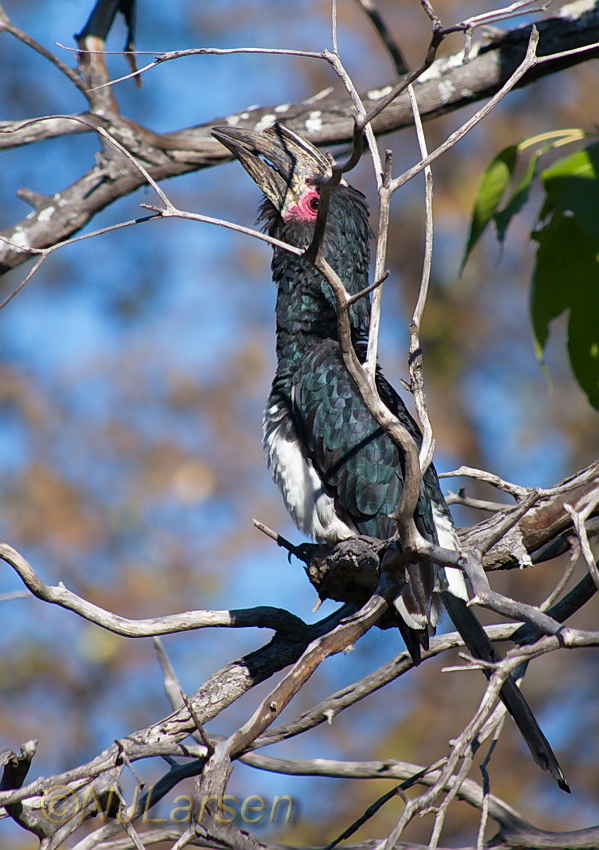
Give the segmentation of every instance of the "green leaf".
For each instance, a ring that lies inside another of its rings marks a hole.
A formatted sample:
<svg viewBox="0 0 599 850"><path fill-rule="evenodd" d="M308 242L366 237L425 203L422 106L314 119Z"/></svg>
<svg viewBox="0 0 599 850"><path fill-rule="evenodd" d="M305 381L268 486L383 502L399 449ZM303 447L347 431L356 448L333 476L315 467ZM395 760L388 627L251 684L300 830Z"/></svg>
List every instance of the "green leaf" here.
<svg viewBox="0 0 599 850"><path fill-rule="evenodd" d="M579 384L586 394L592 406L599 410L599 264L596 263L596 272L593 280L589 280L582 286L577 287L571 308L568 326L568 347L571 365Z"/></svg>
<svg viewBox="0 0 599 850"><path fill-rule="evenodd" d="M599 237L592 236L580 228L575 217L566 217L556 211L543 230L533 235L539 244L533 281L531 304L531 315L539 359L541 359L548 338L550 321L563 312L570 309L568 332L568 348L572 369L578 382L587 395L591 404L599 409Z"/></svg>
<svg viewBox="0 0 599 850"><path fill-rule="evenodd" d="M540 224L548 219L550 215L555 209L553 204L545 194L542 206L537 217L537 224ZM533 237L534 239L534 234L531 234Z"/></svg>
<svg viewBox="0 0 599 850"><path fill-rule="evenodd" d="M549 333L549 322L570 307L572 299L571 289L574 285L571 264L576 260L571 251L562 250L562 244L567 247L573 242L572 220L566 219L556 212L544 228L531 236L539 243L536 258L536 265L534 270L531 295L531 315L537 350L537 356L541 358Z"/></svg>
<svg viewBox="0 0 599 850"><path fill-rule="evenodd" d="M537 165L540 157L544 151L538 149L531 158L525 173L520 180L506 206L501 210L495 213L494 218L497 230L497 237L499 242L503 244L507 230L512 218L522 209L528 199L530 191L531 184L537 173Z"/></svg>
<svg viewBox="0 0 599 850"><path fill-rule="evenodd" d="M580 227L592 236L599 237L599 143L595 143L555 163L549 168L542 172L542 176L547 196L554 206L563 213L570 212L574 215Z"/></svg>
<svg viewBox="0 0 599 850"><path fill-rule="evenodd" d="M518 151L518 145L512 145L502 150L489 165L483 174L473 211L468 242L460 269L461 274L469 257L471 252L493 216L512 178L517 161Z"/></svg>

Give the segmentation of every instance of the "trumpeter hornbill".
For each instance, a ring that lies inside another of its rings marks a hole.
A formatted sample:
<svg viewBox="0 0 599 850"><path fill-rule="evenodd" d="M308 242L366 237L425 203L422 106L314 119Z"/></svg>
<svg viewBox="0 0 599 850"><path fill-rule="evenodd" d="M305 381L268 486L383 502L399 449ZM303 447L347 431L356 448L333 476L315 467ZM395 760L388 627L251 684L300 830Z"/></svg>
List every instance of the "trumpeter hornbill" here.
<svg viewBox="0 0 599 850"><path fill-rule="evenodd" d="M277 367L264 417L263 440L269 466L297 527L312 538L332 545L361 533L384 540L395 536L398 530L390 515L398 505L403 485L402 453L373 419L345 367L338 342L336 301L329 284L308 259L274 246L271 272L277 285L276 328ZM238 159L265 195L259 216L267 232L285 242L306 250L312 241L319 205L319 185L330 170L330 162L319 150L278 124L261 132L231 127L218 127L212 132ZM420 645L427 646L428 635L435 625L441 601L472 655L493 664L501 659L467 603L468 593L462 573L454 568L436 568L431 564L409 567L407 583L395 603L400 629L415 664L420 661ZM342 183L331 190L328 216L321 251L352 295L368 288L369 240L368 208L362 193ZM555 756L512 676L504 682L500 696L514 719L536 762L553 776L562 789L570 791ZM458 547L453 524L432 464L424 475L414 518L420 531L429 540L452 550ZM400 398L379 370L376 383L382 400L420 445L421 432ZM370 317L370 300L366 294L349 307L354 346L359 357L364 360Z"/></svg>

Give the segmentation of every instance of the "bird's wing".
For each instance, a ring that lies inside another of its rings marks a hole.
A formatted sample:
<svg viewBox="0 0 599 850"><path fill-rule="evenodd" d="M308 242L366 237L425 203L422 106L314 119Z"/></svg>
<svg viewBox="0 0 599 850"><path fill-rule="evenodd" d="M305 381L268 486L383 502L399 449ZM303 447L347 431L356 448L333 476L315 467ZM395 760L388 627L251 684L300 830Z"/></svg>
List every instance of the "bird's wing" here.
<svg viewBox="0 0 599 850"><path fill-rule="evenodd" d="M402 457L400 451L372 418L343 363L338 343L333 340L323 340L310 348L295 376L293 390L293 415L300 440L323 484L326 493L333 498L337 515L360 533L384 539L394 536L397 530L394 522L389 516L397 507L403 487ZM409 582L401 596L409 626L425 630L429 620L434 582L434 567L427 565L410 567ZM416 518L421 531L428 539L435 539L434 524L429 499L424 488L416 510ZM403 405L394 410L418 434L417 427Z"/></svg>

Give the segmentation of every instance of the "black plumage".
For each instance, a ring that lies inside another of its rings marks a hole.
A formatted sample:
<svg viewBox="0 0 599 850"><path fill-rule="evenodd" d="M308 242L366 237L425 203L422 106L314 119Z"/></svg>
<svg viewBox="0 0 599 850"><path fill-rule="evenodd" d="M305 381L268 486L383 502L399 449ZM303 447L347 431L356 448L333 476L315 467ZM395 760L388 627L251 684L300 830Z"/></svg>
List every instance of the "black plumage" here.
<svg viewBox="0 0 599 850"><path fill-rule="evenodd" d="M264 418L264 446L273 475L297 527L314 538L333 545L359 533L386 540L397 533L390 515L399 504L404 478L403 454L371 416L343 362L338 340L336 302L329 284L306 258L273 246L272 274L277 287L276 328L277 368ZM233 152L266 195L259 215L268 233L289 244L305 249L311 244L319 201L319 185L329 168L329 161L315 148L281 126L261 132L219 127L214 134ZM409 569L409 581L396 602L400 629L415 663L420 662L420 646L427 646L428 636L436 624L438 607L441 601L473 656L494 663L500 658L467 603L468 593L462 574L458 570L418 564ZM363 195L351 187L342 184L331 190L329 212L321 251L352 295L368 287L369 241L368 209ZM448 548L455 548L458 540L432 464L423 477L414 518L423 537ZM550 773L564 790L569 789L550 746L511 676L500 693L538 764ZM378 369L377 383L381 399L420 445L421 432L399 396ZM364 360L370 317L370 300L366 293L350 306L350 321L354 346L359 358Z"/></svg>

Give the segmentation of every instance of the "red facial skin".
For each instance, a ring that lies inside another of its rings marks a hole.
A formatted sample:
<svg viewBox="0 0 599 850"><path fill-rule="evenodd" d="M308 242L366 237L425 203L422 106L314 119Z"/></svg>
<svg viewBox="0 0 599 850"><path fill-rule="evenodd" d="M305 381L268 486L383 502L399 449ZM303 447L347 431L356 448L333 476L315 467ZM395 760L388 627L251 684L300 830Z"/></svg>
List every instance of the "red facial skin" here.
<svg viewBox="0 0 599 850"><path fill-rule="evenodd" d="M293 219L298 219L302 221L310 221L315 220L318 214L319 196L317 189L311 188L303 195L298 204L291 207L285 217L286 220Z"/></svg>

